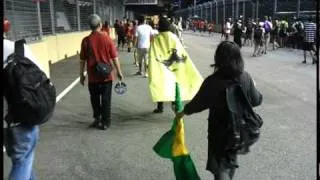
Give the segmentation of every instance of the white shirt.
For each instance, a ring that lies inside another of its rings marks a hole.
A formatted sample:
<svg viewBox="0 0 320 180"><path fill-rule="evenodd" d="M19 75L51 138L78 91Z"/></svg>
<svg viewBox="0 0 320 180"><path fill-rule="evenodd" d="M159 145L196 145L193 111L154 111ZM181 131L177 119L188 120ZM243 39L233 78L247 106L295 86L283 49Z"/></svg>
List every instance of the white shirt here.
<svg viewBox="0 0 320 180"><path fill-rule="evenodd" d="M150 48L150 38L154 33L155 35L155 33L150 25L144 24L140 25L139 25L136 30L135 36L137 37L137 47L140 48Z"/></svg>
<svg viewBox="0 0 320 180"><path fill-rule="evenodd" d="M12 41L5 39L3 41L3 68L5 68L5 63L9 55L12 55L10 54L14 53L14 49L15 43ZM25 57L26 57L36 64L41 70L43 70L42 68L37 61L35 57L32 53L31 51L25 43L24 46L24 51Z"/></svg>
<svg viewBox="0 0 320 180"><path fill-rule="evenodd" d="M226 33L229 34L231 33L232 26L230 22L227 22L226 25Z"/></svg>

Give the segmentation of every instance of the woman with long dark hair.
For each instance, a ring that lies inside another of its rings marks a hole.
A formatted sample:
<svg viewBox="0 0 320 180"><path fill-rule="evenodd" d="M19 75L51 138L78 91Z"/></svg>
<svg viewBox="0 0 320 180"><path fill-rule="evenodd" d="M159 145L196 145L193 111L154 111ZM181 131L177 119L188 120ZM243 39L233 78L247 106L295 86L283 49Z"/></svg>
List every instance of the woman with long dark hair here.
<svg viewBox="0 0 320 180"><path fill-rule="evenodd" d="M229 113L226 100L226 88L233 83L237 82L241 85L244 92L253 107L261 104L262 100L262 96L257 90L251 77L244 69L244 63L238 46L235 42L223 41L218 47L216 51L214 61L215 61L213 74L206 78L197 94L195 96L188 104L186 104L183 111L176 114L176 118L182 118L184 114L189 115L200 112L209 108L208 127L208 156L206 169L213 173L216 180L230 180L234 177L235 170L238 166L237 159L237 152L226 151L227 143L226 128L231 125L227 121L228 113Z"/></svg>

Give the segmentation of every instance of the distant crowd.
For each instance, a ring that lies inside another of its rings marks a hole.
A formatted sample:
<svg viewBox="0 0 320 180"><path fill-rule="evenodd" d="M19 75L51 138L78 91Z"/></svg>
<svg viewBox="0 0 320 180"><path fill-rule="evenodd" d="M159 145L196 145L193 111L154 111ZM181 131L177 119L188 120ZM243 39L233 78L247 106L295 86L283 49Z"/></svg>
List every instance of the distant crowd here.
<svg viewBox="0 0 320 180"><path fill-rule="evenodd" d="M268 48L271 42L273 50L284 47L304 50L304 59L303 63L306 63L306 52L309 51L314 65L316 62L316 58L315 54L316 50L316 24L313 22L311 17L304 22L299 18L293 17L290 23L285 19L272 19L271 17L265 16L263 20L258 18L256 19L248 18L246 21L241 15L237 20L233 21L230 17L221 23L219 30L221 34L221 39L230 40L230 35L233 35L235 41L241 49L242 46L254 46L253 56L260 56L267 53ZM197 31L201 33L201 35L208 33L210 37L214 32L218 32L218 28L215 28L215 22L208 21L204 19L189 19L184 23L187 30Z"/></svg>

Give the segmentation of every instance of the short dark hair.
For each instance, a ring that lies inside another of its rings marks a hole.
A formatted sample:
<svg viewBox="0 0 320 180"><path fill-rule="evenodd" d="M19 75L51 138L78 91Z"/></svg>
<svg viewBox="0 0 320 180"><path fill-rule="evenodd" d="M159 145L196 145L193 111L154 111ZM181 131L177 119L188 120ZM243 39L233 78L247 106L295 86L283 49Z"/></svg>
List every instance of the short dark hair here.
<svg viewBox="0 0 320 180"><path fill-rule="evenodd" d="M160 17L159 22L159 29L158 27L159 32L163 32L170 31L170 24L167 18L163 17Z"/></svg>
<svg viewBox="0 0 320 180"><path fill-rule="evenodd" d="M104 27L109 27L109 23L110 22L106 21L105 20Z"/></svg>
<svg viewBox="0 0 320 180"><path fill-rule="evenodd" d="M144 23L145 19L145 17L143 16L139 16L138 21L139 25L140 24Z"/></svg>
<svg viewBox="0 0 320 180"><path fill-rule="evenodd" d="M216 69L214 70L223 69L226 75L231 76L237 76L241 74L244 70L244 62L242 57L241 54L239 46L236 43L228 41L223 41L218 45L214 58L215 63L216 64L210 65Z"/></svg>

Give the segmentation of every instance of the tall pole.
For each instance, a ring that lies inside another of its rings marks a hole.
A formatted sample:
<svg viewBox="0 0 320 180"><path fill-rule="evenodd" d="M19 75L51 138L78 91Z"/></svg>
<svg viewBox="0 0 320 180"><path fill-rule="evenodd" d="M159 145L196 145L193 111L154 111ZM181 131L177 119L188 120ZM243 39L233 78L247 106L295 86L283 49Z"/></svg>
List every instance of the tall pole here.
<svg viewBox="0 0 320 180"><path fill-rule="evenodd" d="M40 0L37 0L37 12L38 20L39 34L40 39L42 39L43 35L42 26L41 17L40 4Z"/></svg>
<svg viewBox="0 0 320 180"><path fill-rule="evenodd" d="M234 0L232 0L232 20L233 22L235 18L234 15Z"/></svg>
<svg viewBox="0 0 320 180"><path fill-rule="evenodd" d="M235 12L236 16L235 14L236 19L239 18L239 1L237 0L235 0L236 2L235 1L236 5L236 12L235 10L236 14Z"/></svg>
<svg viewBox="0 0 320 180"><path fill-rule="evenodd" d="M113 24L112 19L112 14L111 1L108 1L108 5L109 15L109 20L110 26Z"/></svg>
<svg viewBox="0 0 320 180"><path fill-rule="evenodd" d="M252 11L252 19L255 20L255 5L251 0L251 4L252 8L251 7Z"/></svg>
<svg viewBox="0 0 320 180"><path fill-rule="evenodd" d="M11 0L11 6L12 12L11 10L12 18L11 23L12 21L12 27L15 27L15 12L14 14L15 9L14 5L13 0ZM12 33L12 37L15 41L17 37L15 28L12 28L12 32L11 30Z"/></svg>
<svg viewBox="0 0 320 180"><path fill-rule="evenodd" d="M53 0L49 0L50 11L51 23L52 34L55 35L55 26L54 15L54 11Z"/></svg>
<svg viewBox="0 0 320 180"><path fill-rule="evenodd" d="M259 0L257 0L256 3L256 18L259 18Z"/></svg>
<svg viewBox="0 0 320 180"><path fill-rule="evenodd" d="M80 11L79 0L76 0L76 4L77 8L76 6L77 16L77 26L79 32L81 28L80 23Z"/></svg>
<svg viewBox="0 0 320 180"><path fill-rule="evenodd" d="M246 13L245 10L245 5L246 1L243 1L243 10L242 15L243 13L243 19L245 20L246 15L244 14Z"/></svg>
<svg viewBox="0 0 320 180"><path fill-rule="evenodd" d="M297 18L299 18L300 14L300 0L297 0Z"/></svg>
<svg viewBox="0 0 320 180"><path fill-rule="evenodd" d="M215 0L216 10L216 24L218 24L218 7L217 0Z"/></svg>
<svg viewBox="0 0 320 180"><path fill-rule="evenodd" d="M211 10L210 17L211 23L213 20L213 2L211 2L210 7L211 5Z"/></svg>
<svg viewBox="0 0 320 180"><path fill-rule="evenodd" d="M226 19L225 14L225 0L223 0L223 20L225 20Z"/></svg>
<svg viewBox="0 0 320 180"><path fill-rule="evenodd" d="M196 15L196 0L194 0L194 15Z"/></svg>
<svg viewBox="0 0 320 180"><path fill-rule="evenodd" d="M257 0L256 5L256 18L259 18L259 0Z"/></svg>
<svg viewBox="0 0 320 180"><path fill-rule="evenodd" d="M96 0L93 0L93 13L96 14Z"/></svg>
<svg viewBox="0 0 320 180"><path fill-rule="evenodd" d="M277 9L277 0L274 0L273 14L273 18L274 20L276 15Z"/></svg>

